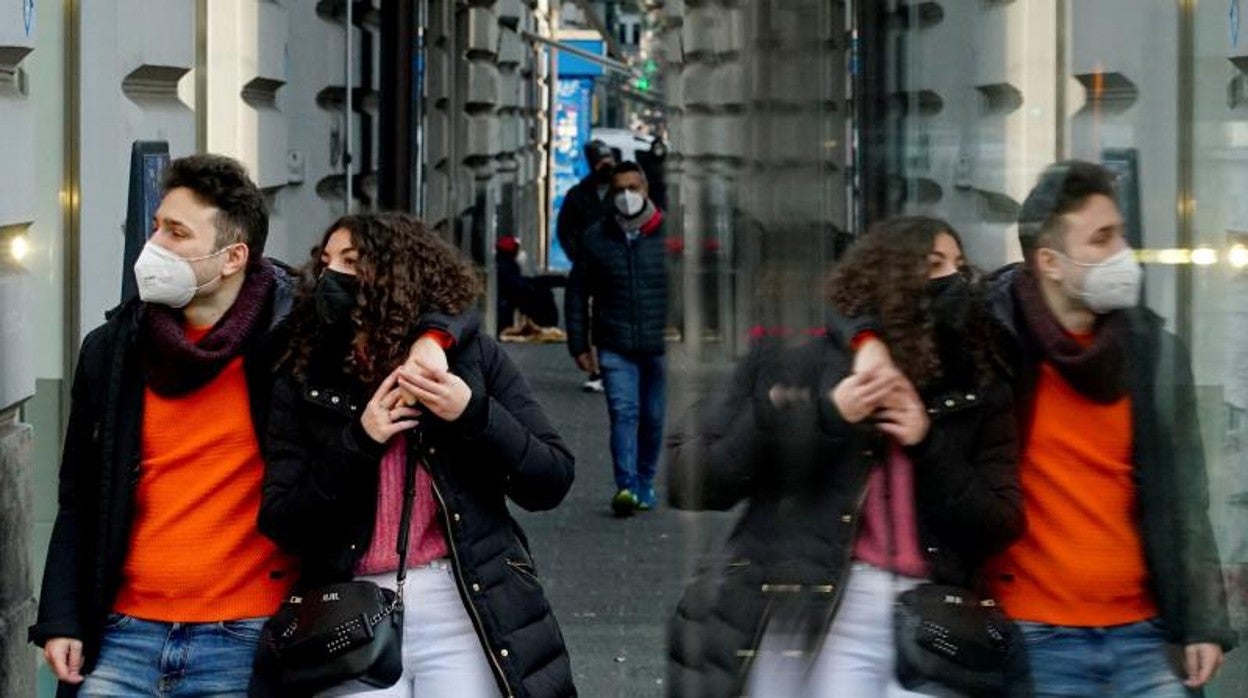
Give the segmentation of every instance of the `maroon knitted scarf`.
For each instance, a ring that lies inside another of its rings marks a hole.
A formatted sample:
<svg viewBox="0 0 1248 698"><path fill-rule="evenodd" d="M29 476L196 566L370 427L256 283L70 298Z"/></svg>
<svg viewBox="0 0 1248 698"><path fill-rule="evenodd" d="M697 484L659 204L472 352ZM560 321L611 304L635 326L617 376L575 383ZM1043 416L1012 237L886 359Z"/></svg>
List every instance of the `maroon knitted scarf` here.
<svg viewBox="0 0 1248 698"><path fill-rule="evenodd" d="M1125 370L1127 358L1128 320L1125 311L1117 311L1099 316L1094 327L1094 338L1092 344L1085 347L1070 335L1059 323L1045 301L1038 281L1029 270L1019 270L1013 285L1013 293L1021 308L1027 326L1026 330L1037 343L1044 361L1050 363L1077 392L1099 404L1110 404L1121 398L1125 392Z"/></svg>
<svg viewBox="0 0 1248 698"><path fill-rule="evenodd" d="M257 333L265 330L263 319L268 316L276 281L273 265L265 259L247 270L239 295L234 303L198 343L191 343L184 330L184 317L181 310L153 303L146 304L141 329L148 385L160 396L175 397L195 391L214 379L231 360L243 353Z"/></svg>

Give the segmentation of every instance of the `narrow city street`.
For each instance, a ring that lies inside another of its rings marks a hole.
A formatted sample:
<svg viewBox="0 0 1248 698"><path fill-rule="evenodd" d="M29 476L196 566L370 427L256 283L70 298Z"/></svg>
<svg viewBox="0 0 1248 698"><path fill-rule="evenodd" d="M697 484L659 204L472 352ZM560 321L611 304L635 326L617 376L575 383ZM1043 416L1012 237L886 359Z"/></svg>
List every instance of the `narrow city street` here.
<svg viewBox="0 0 1248 698"><path fill-rule="evenodd" d="M569 444L577 459L577 479L563 505L551 512L532 514L517 510L516 516L528 533L538 569L566 638L580 695L596 698L640 698L665 695L667 626L687 578L707 544L722 539L731 514L677 512L663 504L655 511L622 520L612 517L607 503L613 491L604 395L581 392L581 378L562 344L530 345L507 344L507 349L529 380L551 419ZM673 396L668 411L688 409L689 397ZM660 497L665 500L664 471L660 471Z"/></svg>

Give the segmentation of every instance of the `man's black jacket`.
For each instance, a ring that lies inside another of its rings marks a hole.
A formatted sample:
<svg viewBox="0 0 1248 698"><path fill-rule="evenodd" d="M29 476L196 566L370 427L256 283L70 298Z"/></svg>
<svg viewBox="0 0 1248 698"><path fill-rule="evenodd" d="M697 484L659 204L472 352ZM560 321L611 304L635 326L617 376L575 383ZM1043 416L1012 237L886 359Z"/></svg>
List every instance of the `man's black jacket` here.
<svg viewBox="0 0 1248 698"><path fill-rule="evenodd" d="M603 220L587 232L569 278L565 299L565 312L569 351L574 356L587 352L591 346L623 353L660 354L665 350L664 332L668 314L668 291L664 229L662 224L630 241L613 215Z"/></svg>

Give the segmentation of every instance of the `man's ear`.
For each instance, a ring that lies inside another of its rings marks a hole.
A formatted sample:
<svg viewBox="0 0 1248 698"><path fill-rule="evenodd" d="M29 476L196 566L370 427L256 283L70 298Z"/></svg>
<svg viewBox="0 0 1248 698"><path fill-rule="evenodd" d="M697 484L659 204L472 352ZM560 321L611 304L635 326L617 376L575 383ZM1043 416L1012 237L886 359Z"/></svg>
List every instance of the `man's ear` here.
<svg viewBox="0 0 1248 698"><path fill-rule="evenodd" d="M1040 247L1035 250L1034 257L1034 267L1038 277L1048 279L1054 281L1060 281L1063 276L1063 270L1061 266L1059 253L1050 248Z"/></svg>
<svg viewBox="0 0 1248 698"><path fill-rule="evenodd" d="M222 270L223 275L228 276L246 269L249 263L250 255L249 247L244 243L240 243L230 246L226 254L226 260Z"/></svg>

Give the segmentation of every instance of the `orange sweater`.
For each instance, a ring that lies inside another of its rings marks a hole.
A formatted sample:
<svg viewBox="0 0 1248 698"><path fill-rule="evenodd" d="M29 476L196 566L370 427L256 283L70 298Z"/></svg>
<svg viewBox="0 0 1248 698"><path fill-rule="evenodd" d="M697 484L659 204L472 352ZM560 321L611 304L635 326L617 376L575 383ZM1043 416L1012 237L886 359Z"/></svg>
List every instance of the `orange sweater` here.
<svg viewBox="0 0 1248 698"><path fill-rule="evenodd" d="M1131 399L1127 396L1110 405L1097 404L1077 393L1051 364L1041 365L1030 435L1022 450L1021 477L1027 521L1026 535L988 565L988 577L992 590L1012 618L1068 626L1100 627L1136 622L1156 616L1157 611L1148 589L1147 574L1137 522L1136 488L1133 480Z"/></svg>
<svg viewBox="0 0 1248 698"><path fill-rule="evenodd" d="M256 523L260 503L263 463L254 429L242 356L231 361L214 380L195 392L176 398L164 398L147 388L143 414L141 475L137 487L134 524L122 582L114 607L117 612L145 619L168 622L213 622L271 615L283 599L295 574L295 563L257 530ZM198 341L208 332L208 328L187 330L191 341Z"/></svg>

